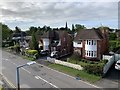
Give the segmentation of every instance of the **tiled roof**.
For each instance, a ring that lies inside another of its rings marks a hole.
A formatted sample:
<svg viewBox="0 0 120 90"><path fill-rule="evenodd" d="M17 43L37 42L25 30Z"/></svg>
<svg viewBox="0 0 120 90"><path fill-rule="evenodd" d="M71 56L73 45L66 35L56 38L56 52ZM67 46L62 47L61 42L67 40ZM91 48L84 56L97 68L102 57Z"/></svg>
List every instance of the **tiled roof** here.
<svg viewBox="0 0 120 90"><path fill-rule="evenodd" d="M93 39L97 39L98 40L103 39L102 34L100 30L90 29L86 29L84 30L80 30L77 34L74 39L76 41L80 40Z"/></svg>
<svg viewBox="0 0 120 90"><path fill-rule="evenodd" d="M48 31L44 33L41 37L44 38L50 38L50 37L54 39L54 40L58 40L61 36L62 38L62 36L64 32L65 31L59 31L61 30L57 31Z"/></svg>
<svg viewBox="0 0 120 90"><path fill-rule="evenodd" d="M54 31L48 31L44 33L41 37L44 38L49 38L53 36L54 36Z"/></svg>

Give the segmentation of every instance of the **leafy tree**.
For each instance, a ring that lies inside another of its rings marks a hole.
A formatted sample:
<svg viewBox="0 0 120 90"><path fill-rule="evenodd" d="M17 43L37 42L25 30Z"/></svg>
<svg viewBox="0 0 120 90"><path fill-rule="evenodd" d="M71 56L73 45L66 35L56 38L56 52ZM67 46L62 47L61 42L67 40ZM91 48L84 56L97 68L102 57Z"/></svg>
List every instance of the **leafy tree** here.
<svg viewBox="0 0 120 90"><path fill-rule="evenodd" d="M35 32L33 32L32 35L32 40L31 45L31 49L38 50L38 43L36 39Z"/></svg>
<svg viewBox="0 0 120 90"><path fill-rule="evenodd" d="M72 32L75 32L75 28L73 23L72 26Z"/></svg>
<svg viewBox="0 0 120 90"><path fill-rule="evenodd" d="M20 28L16 26L15 29L15 33L20 33L21 31L21 29Z"/></svg>
<svg viewBox="0 0 120 90"><path fill-rule="evenodd" d="M30 32L29 32L32 36L32 32L33 33L37 31L37 27L35 27L31 26L29 29Z"/></svg>
<svg viewBox="0 0 120 90"><path fill-rule="evenodd" d="M76 24L75 26L75 30L76 32L83 29L87 29L86 28L84 25Z"/></svg>
<svg viewBox="0 0 120 90"><path fill-rule="evenodd" d="M0 27L2 28L2 33L1 31L2 35L2 40L6 40L6 39L10 38L10 37L13 32L7 25L0 23Z"/></svg>
<svg viewBox="0 0 120 90"><path fill-rule="evenodd" d="M65 25L66 30L68 30L67 21L66 23L66 27Z"/></svg>
<svg viewBox="0 0 120 90"><path fill-rule="evenodd" d="M110 33L109 35L109 39L112 40L116 40L117 37L115 33Z"/></svg>

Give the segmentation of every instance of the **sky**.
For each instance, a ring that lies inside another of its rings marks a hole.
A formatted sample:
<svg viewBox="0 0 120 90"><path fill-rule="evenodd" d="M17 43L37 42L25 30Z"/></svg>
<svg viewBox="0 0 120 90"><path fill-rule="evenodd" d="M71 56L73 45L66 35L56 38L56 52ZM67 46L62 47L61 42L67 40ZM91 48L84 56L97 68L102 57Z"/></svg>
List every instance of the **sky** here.
<svg viewBox="0 0 120 90"><path fill-rule="evenodd" d="M14 30L15 26L17 26L21 28L21 30L28 30L30 26L34 26L38 27L38 26L42 27L45 25L49 26L53 28L57 28L64 27L66 22L67 22L69 28L73 27L72 26L72 24L79 24L84 25L88 28L97 27L101 26L101 25L110 27L115 29L118 28L118 0L100 0L96 2L95 0L54 0L45 1L41 0L21 0L15 1L17 0L12 0L6 1L8 0L4 0L0 2L0 18L1 16L0 22L1 22L8 25L10 28Z"/></svg>

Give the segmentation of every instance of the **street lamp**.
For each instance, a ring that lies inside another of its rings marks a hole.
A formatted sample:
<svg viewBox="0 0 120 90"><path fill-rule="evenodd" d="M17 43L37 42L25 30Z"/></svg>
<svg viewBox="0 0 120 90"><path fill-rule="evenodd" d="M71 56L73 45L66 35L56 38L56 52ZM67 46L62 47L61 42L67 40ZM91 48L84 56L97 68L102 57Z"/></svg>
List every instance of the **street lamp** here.
<svg viewBox="0 0 120 90"><path fill-rule="evenodd" d="M36 63L35 61L30 61L32 62L29 62L23 65L17 66L16 71L16 82L18 90L20 90L20 83L19 70L20 68L25 66L29 66Z"/></svg>

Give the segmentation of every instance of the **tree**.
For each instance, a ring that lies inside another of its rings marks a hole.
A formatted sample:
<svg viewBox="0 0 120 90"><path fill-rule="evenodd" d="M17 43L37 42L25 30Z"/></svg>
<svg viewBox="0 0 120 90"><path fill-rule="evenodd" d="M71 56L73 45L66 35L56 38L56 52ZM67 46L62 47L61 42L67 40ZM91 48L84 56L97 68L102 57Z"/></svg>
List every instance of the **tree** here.
<svg viewBox="0 0 120 90"><path fill-rule="evenodd" d="M66 25L65 28L67 32L68 29L67 23L66 21Z"/></svg>
<svg viewBox="0 0 120 90"><path fill-rule="evenodd" d="M75 32L75 28L73 23L72 25L72 30L73 34Z"/></svg>
<svg viewBox="0 0 120 90"><path fill-rule="evenodd" d="M83 29L87 29L86 28L84 25L76 24L75 26L75 30L76 32Z"/></svg>
<svg viewBox="0 0 120 90"><path fill-rule="evenodd" d="M38 43L36 39L35 32L33 32L32 35L32 40L31 45L31 49L38 50Z"/></svg>
<svg viewBox="0 0 120 90"><path fill-rule="evenodd" d="M117 37L115 33L110 33L109 35L109 39L112 40L116 40Z"/></svg>
<svg viewBox="0 0 120 90"><path fill-rule="evenodd" d="M15 33L20 33L21 31L21 29L20 28L16 26L15 29Z"/></svg>
<svg viewBox="0 0 120 90"><path fill-rule="evenodd" d="M2 35L2 40L5 40L11 37L11 35L13 32L7 25L0 23L0 27L2 28L2 33L1 31Z"/></svg>

